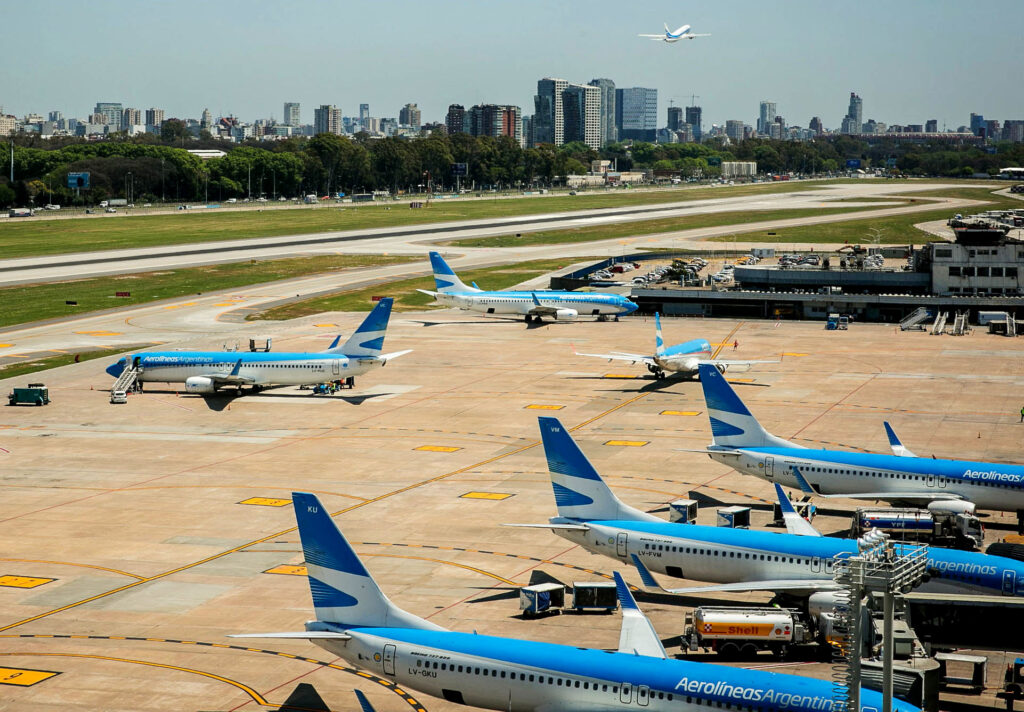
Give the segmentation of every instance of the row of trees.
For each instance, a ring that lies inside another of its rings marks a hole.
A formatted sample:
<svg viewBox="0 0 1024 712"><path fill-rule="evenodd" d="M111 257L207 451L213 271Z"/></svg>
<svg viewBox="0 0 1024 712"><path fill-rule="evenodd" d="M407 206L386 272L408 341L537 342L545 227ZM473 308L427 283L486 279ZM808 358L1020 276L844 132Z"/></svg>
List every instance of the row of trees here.
<svg viewBox="0 0 1024 712"><path fill-rule="evenodd" d="M1024 145L1005 143L990 148L865 142L843 136L800 142L755 139L728 146L714 140L700 144L611 143L599 152L581 143L523 149L511 138L474 137L465 134L375 139L361 133L352 138L326 134L271 143L252 141L236 146L202 136L199 141L169 129L164 136L116 137L98 142L63 137L45 140L33 137L14 138L14 183L0 178L0 205L93 203L109 197L134 196L136 201L221 201L229 198L295 196L311 193L324 194L382 191L452 190L457 183L452 168L455 163L466 163L468 172L461 184L476 187L507 187L550 186L567 175L585 173L594 159L612 160L620 171L643 168L678 172L685 177L716 177L722 161L754 160L762 172L820 173L840 170L848 158L860 158L865 166L893 167L903 173L950 176L997 172L1004 165L1024 165ZM67 172L90 172L91 187L80 196L66 187ZM227 152L224 157L203 161L185 148L217 148Z"/></svg>

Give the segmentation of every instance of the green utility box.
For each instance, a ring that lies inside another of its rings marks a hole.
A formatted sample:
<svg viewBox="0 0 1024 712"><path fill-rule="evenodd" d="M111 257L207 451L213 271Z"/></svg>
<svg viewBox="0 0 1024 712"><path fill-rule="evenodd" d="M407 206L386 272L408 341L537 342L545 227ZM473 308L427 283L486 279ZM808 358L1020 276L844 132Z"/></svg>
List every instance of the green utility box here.
<svg viewBox="0 0 1024 712"><path fill-rule="evenodd" d="M48 392L48 388L43 384L30 384L26 387L22 388L15 387L9 395L9 405L29 404L39 406L45 405L50 403Z"/></svg>

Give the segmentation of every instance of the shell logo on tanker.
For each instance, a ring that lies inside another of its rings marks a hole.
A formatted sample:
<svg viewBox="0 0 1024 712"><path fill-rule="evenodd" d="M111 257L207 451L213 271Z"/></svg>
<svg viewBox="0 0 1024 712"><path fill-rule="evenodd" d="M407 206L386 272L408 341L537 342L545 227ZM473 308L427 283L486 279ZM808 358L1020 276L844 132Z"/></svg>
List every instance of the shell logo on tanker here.
<svg viewBox="0 0 1024 712"><path fill-rule="evenodd" d="M703 627L704 635L711 634L737 636L752 636L765 637L773 635L789 635L790 629L788 625L784 627L767 624L748 624L742 625L727 623L714 623L704 622Z"/></svg>

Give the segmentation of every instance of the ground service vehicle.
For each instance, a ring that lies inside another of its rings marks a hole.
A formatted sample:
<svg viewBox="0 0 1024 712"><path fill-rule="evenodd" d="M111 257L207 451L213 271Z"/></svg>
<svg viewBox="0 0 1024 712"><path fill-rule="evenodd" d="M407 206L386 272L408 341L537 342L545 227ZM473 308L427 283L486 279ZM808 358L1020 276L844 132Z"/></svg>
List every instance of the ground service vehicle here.
<svg viewBox="0 0 1024 712"><path fill-rule="evenodd" d="M24 388L15 387L9 395L9 405L27 404L39 406L49 404L48 388L42 383L30 384Z"/></svg>
<svg viewBox="0 0 1024 712"><path fill-rule="evenodd" d="M687 622L682 638L689 650L694 651L701 647L714 650L725 659L753 658L760 650L769 650L782 658L795 646L814 643L814 635L799 611L794 609L757 607L722 607L702 606L687 615Z"/></svg>
<svg viewBox="0 0 1024 712"><path fill-rule="evenodd" d="M8 214L9 218L26 217L32 217L34 214L31 208L10 208Z"/></svg>
<svg viewBox="0 0 1024 712"><path fill-rule="evenodd" d="M851 537L858 538L870 529L878 529L899 540L924 542L940 546L969 550L979 549L983 540L984 530L981 521L971 513L942 510L940 503L933 503L935 510L910 508L858 508L852 519Z"/></svg>

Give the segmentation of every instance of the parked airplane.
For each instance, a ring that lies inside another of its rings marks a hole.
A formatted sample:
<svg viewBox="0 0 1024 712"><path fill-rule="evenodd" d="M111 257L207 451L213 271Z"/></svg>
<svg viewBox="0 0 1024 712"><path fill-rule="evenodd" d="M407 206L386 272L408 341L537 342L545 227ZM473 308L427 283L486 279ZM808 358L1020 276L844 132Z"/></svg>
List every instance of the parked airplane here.
<svg viewBox="0 0 1024 712"><path fill-rule="evenodd" d="M487 291L463 283L438 252L429 252L437 291L417 290L446 305L488 314L506 314L523 315L527 323L535 320L539 323L545 315L557 321L572 321L581 315L594 316L603 321L610 315L628 314L637 310L638 306L623 295L550 290L506 291Z"/></svg>
<svg viewBox="0 0 1024 712"><path fill-rule="evenodd" d="M712 36L709 34L695 34L689 32L691 26L687 24L682 26L673 32L669 30L667 23L664 23L665 30L663 34L640 34L637 36L649 38L656 41L663 41L667 43L674 43L680 40L691 40L697 37L703 37Z"/></svg>
<svg viewBox="0 0 1024 712"><path fill-rule="evenodd" d="M712 444L705 450L712 459L726 464L739 472L800 489L821 497L854 498L925 504L930 510L972 513L976 507L998 511L1017 511L1019 519L1024 516L1024 466L918 457L903 446L889 424L885 424L893 455L806 448L768 433L753 416L725 379L714 368L701 366L700 375L712 431Z"/></svg>
<svg viewBox="0 0 1024 712"><path fill-rule="evenodd" d="M764 591L783 592L799 597L836 590L832 574L834 560L857 553L857 541L821 535L810 523L796 515L802 524L787 517L788 533L670 523L621 502L610 489L557 418L541 417L539 422L558 513L548 524L514 525L548 529L592 552L638 566L643 576L644 567L674 577L714 583L706 585L672 589L668 593L693 594L708 592ZM982 553L927 547L927 556L931 577L919 590L948 593L1024 596L1024 562ZM777 492L784 512L793 508L778 485ZM909 551L916 547L895 544L896 552ZM653 581L646 573L645 584Z"/></svg>
<svg viewBox="0 0 1024 712"><path fill-rule="evenodd" d="M730 367L748 367L753 364L762 363L777 363L777 361L761 361L716 359L712 358L711 344L705 339L695 339L668 347L664 346L659 313L655 313L655 353L649 356L620 352L614 352L606 354L584 353L576 352L577 355L607 359L629 361L633 363L643 363L658 380L666 378L666 372L681 373L691 378L697 375L699 364L707 364L713 366L723 373Z"/></svg>
<svg viewBox="0 0 1024 712"><path fill-rule="evenodd" d="M383 593L315 495L294 492L293 499L317 619L306 623L306 631L235 636L307 639L352 664L410 689L458 704L511 712L586 712L635 706L657 712L701 711L716 707L782 712L819 712L832 709L835 692L832 681L668 658L659 637L637 606L621 577L616 573L617 592L624 612L618 652L450 631L396 607ZM883 704L880 693L861 689L861 712L877 712ZM911 712L918 708L894 699L893 710Z"/></svg>
<svg viewBox="0 0 1024 712"><path fill-rule="evenodd" d="M382 298L348 340L339 347L340 335L324 352L157 351L136 353L120 359L106 369L107 373L118 379L127 368L136 368L138 382L184 383L187 393L210 394L225 386L251 386L254 390L273 385L305 385L350 378L363 374L409 352L409 350L382 354L393 298Z"/></svg>

